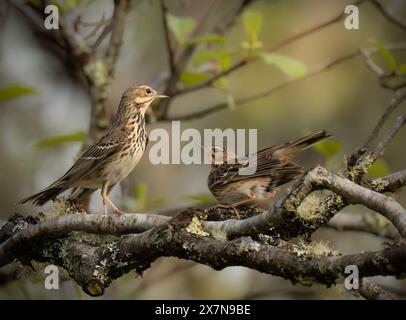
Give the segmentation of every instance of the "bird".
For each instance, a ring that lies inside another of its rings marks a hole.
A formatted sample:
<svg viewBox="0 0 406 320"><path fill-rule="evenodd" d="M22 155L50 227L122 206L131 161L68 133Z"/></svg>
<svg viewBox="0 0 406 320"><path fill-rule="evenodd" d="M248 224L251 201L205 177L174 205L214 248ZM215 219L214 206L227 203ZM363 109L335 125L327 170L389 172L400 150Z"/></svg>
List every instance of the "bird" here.
<svg viewBox="0 0 406 320"><path fill-rule="evenodd" d="M237 218L239 218L237 207L241 205L260 207L266 201L274 197L277 194L275 188L291 181L297 178L304 173L304 168L291 160L307 148L331 136L327 131L323 130L308 135L300 139L269 147L247 157L238 157L233 153L225 148L214 145L211 147L205 146L203 147L211 153L211 169L207 181L208 188L213 195L219 202L218 207L232 208ZM244 175L240 174L240 169L246 168L249 163L256 165L256 170L253 174Z"/></svg>
<svg viewBox="0 0 406 320"><path fill-rule="evenodd" d="M125 90L122 96L111 126L103 136L87 149L64 175L49 186L35 194L21 200L20 203L31 202L35 205L41 206L50 200L54 200L61 193L72 188L79 188L95 190L100 189L103 203L104 214L108 215L108 204L112 207L117 215L124 213L109 197L109 193L115 185L127 177L139 162L145 150L148 141L148 137L145 124L145 112L154 100L161 98L168 98L168 96L159 94L157 91L146 85L132 85Z"/></svg>

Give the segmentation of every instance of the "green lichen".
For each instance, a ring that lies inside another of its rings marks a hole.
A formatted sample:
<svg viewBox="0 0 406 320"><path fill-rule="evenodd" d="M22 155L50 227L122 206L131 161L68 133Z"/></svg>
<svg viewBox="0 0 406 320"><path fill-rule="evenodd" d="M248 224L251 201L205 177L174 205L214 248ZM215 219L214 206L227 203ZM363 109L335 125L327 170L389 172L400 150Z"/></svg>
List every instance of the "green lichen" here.
<svg viewBox="0 0 406 320"><path fill-rule="evenodd" d="M306 242L301 239L297 242L299 243L282 242L277 246L283 249L300 257L307 258L316 258L324 256L337 256L341 255L337 250L332 249L329 243L324 241L318 241Z"/></svg>
<svg viewBox="0 0 406 320"><path fill-rule="evenodd" d="M353 167L351 169L348 173L349 177L350 175L351 180L357 180L358 177L362 177L364 175L368 173L368 172L375 160L374 159L371 155L367 155Z"/></svg>
<svg viewBox="0 0 406 320"><path fill-rule="evenodd" d="M325 192L319 191L315 191L308 195L301 203L297 208L297 214L302 218L308 220L312 220L320 217L322 212L326 212L326 208L323 204L322 198L322 194Z"/></svg>
<svg viewBox="0 0 406 320"><path fill-rule="evenodd" d="M381 192L386 189L386 187L390 184L388 180L386 179L380 178L378 178L371 182L371 185L375 191L380 192Z"/></svg>
<svg viewBox="0 0 406 320"><path fill-rule="evenodd" d="M98 87L102 87L107 85L109 81L109 78L107 66L104 60L100 59L93 59L90 63L86 64L84 68L84 72L93 80L94 84Z"/></svg>
<svg viewBox="0 0 406 320"><path fill-rule="evenodd" d="M199 218L198 216L193 216L191 223L186 227L186 232L193 234L195 234L201 236L209 236L209 232L208 234L204 229L202 222Z"/></svg>

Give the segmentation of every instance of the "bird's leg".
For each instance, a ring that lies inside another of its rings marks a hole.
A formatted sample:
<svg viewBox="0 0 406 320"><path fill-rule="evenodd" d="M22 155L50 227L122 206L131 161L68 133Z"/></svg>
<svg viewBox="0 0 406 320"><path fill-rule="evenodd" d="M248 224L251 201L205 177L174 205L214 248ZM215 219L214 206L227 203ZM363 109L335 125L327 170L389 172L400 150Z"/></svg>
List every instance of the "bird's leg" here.
<svg viewBox="0 0 406 320"><path fill-rule="evenodd" d="M128 213L122 210L116 205L113 202L108 195L108 200L110 204L114 210L116 215L118 216L122 214L125 214ZM110 192L114 186L115 185L110 185L108 189L107 194L111 193Z"/></svg>
<svg viewBox="0 0 406 320"><path fill-rule="evenodd" d="M235 214L237 219L240 219L240 216L237 207L241 205L249 202L255 200L256 197L255 194L251 194L253 195L249 195L249 199L245 199L236 203L228 205L219 204L215 206L224 208L233 209L233 210Z"/></svg>
<svg viewBox="0 0 406 320"><path fill-rule="evenodd" d="M122 214L126 214L127 212L124 211L117 207L110 198L109 196L108 199L108 200L110 204L113 208L115 210L115 214L118 216Z"/></svg>
<svg viewBox="0 0 406 320"><path fill-rule="evenodd" d="M109 199L107 194L108 184L109 183L104 183L101 190L102 202L103 200L104 215L107 216L108 214L108 208L107 203L108 205L108 199Z"/></svg>

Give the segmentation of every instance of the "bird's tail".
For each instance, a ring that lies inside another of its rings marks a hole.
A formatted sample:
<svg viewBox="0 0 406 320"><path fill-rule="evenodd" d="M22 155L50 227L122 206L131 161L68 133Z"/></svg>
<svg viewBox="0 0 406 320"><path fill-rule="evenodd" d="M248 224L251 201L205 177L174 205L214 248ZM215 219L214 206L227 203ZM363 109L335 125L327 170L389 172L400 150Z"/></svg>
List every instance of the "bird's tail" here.
<svg viewBox="0 0 406 320"><path fill-rule="evenodd" d="M295 148L299 147L302 151L303 150L311 146L316 143L325 139L332 136L327 131L323 130L318 132L310 134L304 137L294 141L288 143L287 147L290 148Z"/></svg>
<svg viewBox="0 0 406 320"><path fill-rule="evenodd" d="M61 181L57 181L39 192L32 195L19 201L19 205L27 202L31 202L35 205L40 206L44 205L47 201L54 200L57 196L63 192L68 189Z"/></svg>
<svg viewBox="0 0 406 320"><path fill-rule="evenodd" d="M293 159L294 157L305 149L331 136L327 131L323 130L308 135L297 140L291 141L276 147L276 151L275 149L273 155L281 160L286 160Z"/></svg>

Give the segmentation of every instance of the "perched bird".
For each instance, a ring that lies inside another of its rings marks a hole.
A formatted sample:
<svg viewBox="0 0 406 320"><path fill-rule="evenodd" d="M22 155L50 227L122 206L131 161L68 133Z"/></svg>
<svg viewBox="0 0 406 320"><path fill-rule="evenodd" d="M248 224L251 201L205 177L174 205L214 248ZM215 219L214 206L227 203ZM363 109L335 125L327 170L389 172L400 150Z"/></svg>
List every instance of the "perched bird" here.
<svg viewBox="0 0 406 320"><path fill-rule="evenodd" d="M240 205L259 206L276 194L275 188L288 182L296 178L304 172L303 168L291 160L308 147L331 136L325 131L319 131L297 140L277 145L267 148L247 157L239 158L234 154L218 146L214 146L210 149L212 161L212 167L208 179L208 187L211 192L221 203L217 206L224 207L233 208L237 217L240 217L236 208ZM240 175L239 169L247 167L249 163L256 163L256 169L255 173L248 175Z"/></svg>
<svg viewBox="0 0 406 320"><path fill-rule="evenodd" d="M66 173L59 179L43 190L20 201L21 204L30 201L37 205L42 205L50 200L54 200L57 196L66 190L72 188L81 188L95 190L101 188L101 193L103 201L104 213L107 214L107 207L109 203L117 214L123 213L112 201L109 196L111 189L118 183L128 176L140 160L144 152L148 139L145 124L145 113L147 109L154 100L158 98L167 98L167 96L161 95L151 88L145 85L136 85L128 87L122 97L112 125L105 135L96 141L92 146L87 149Z"/></svg>

